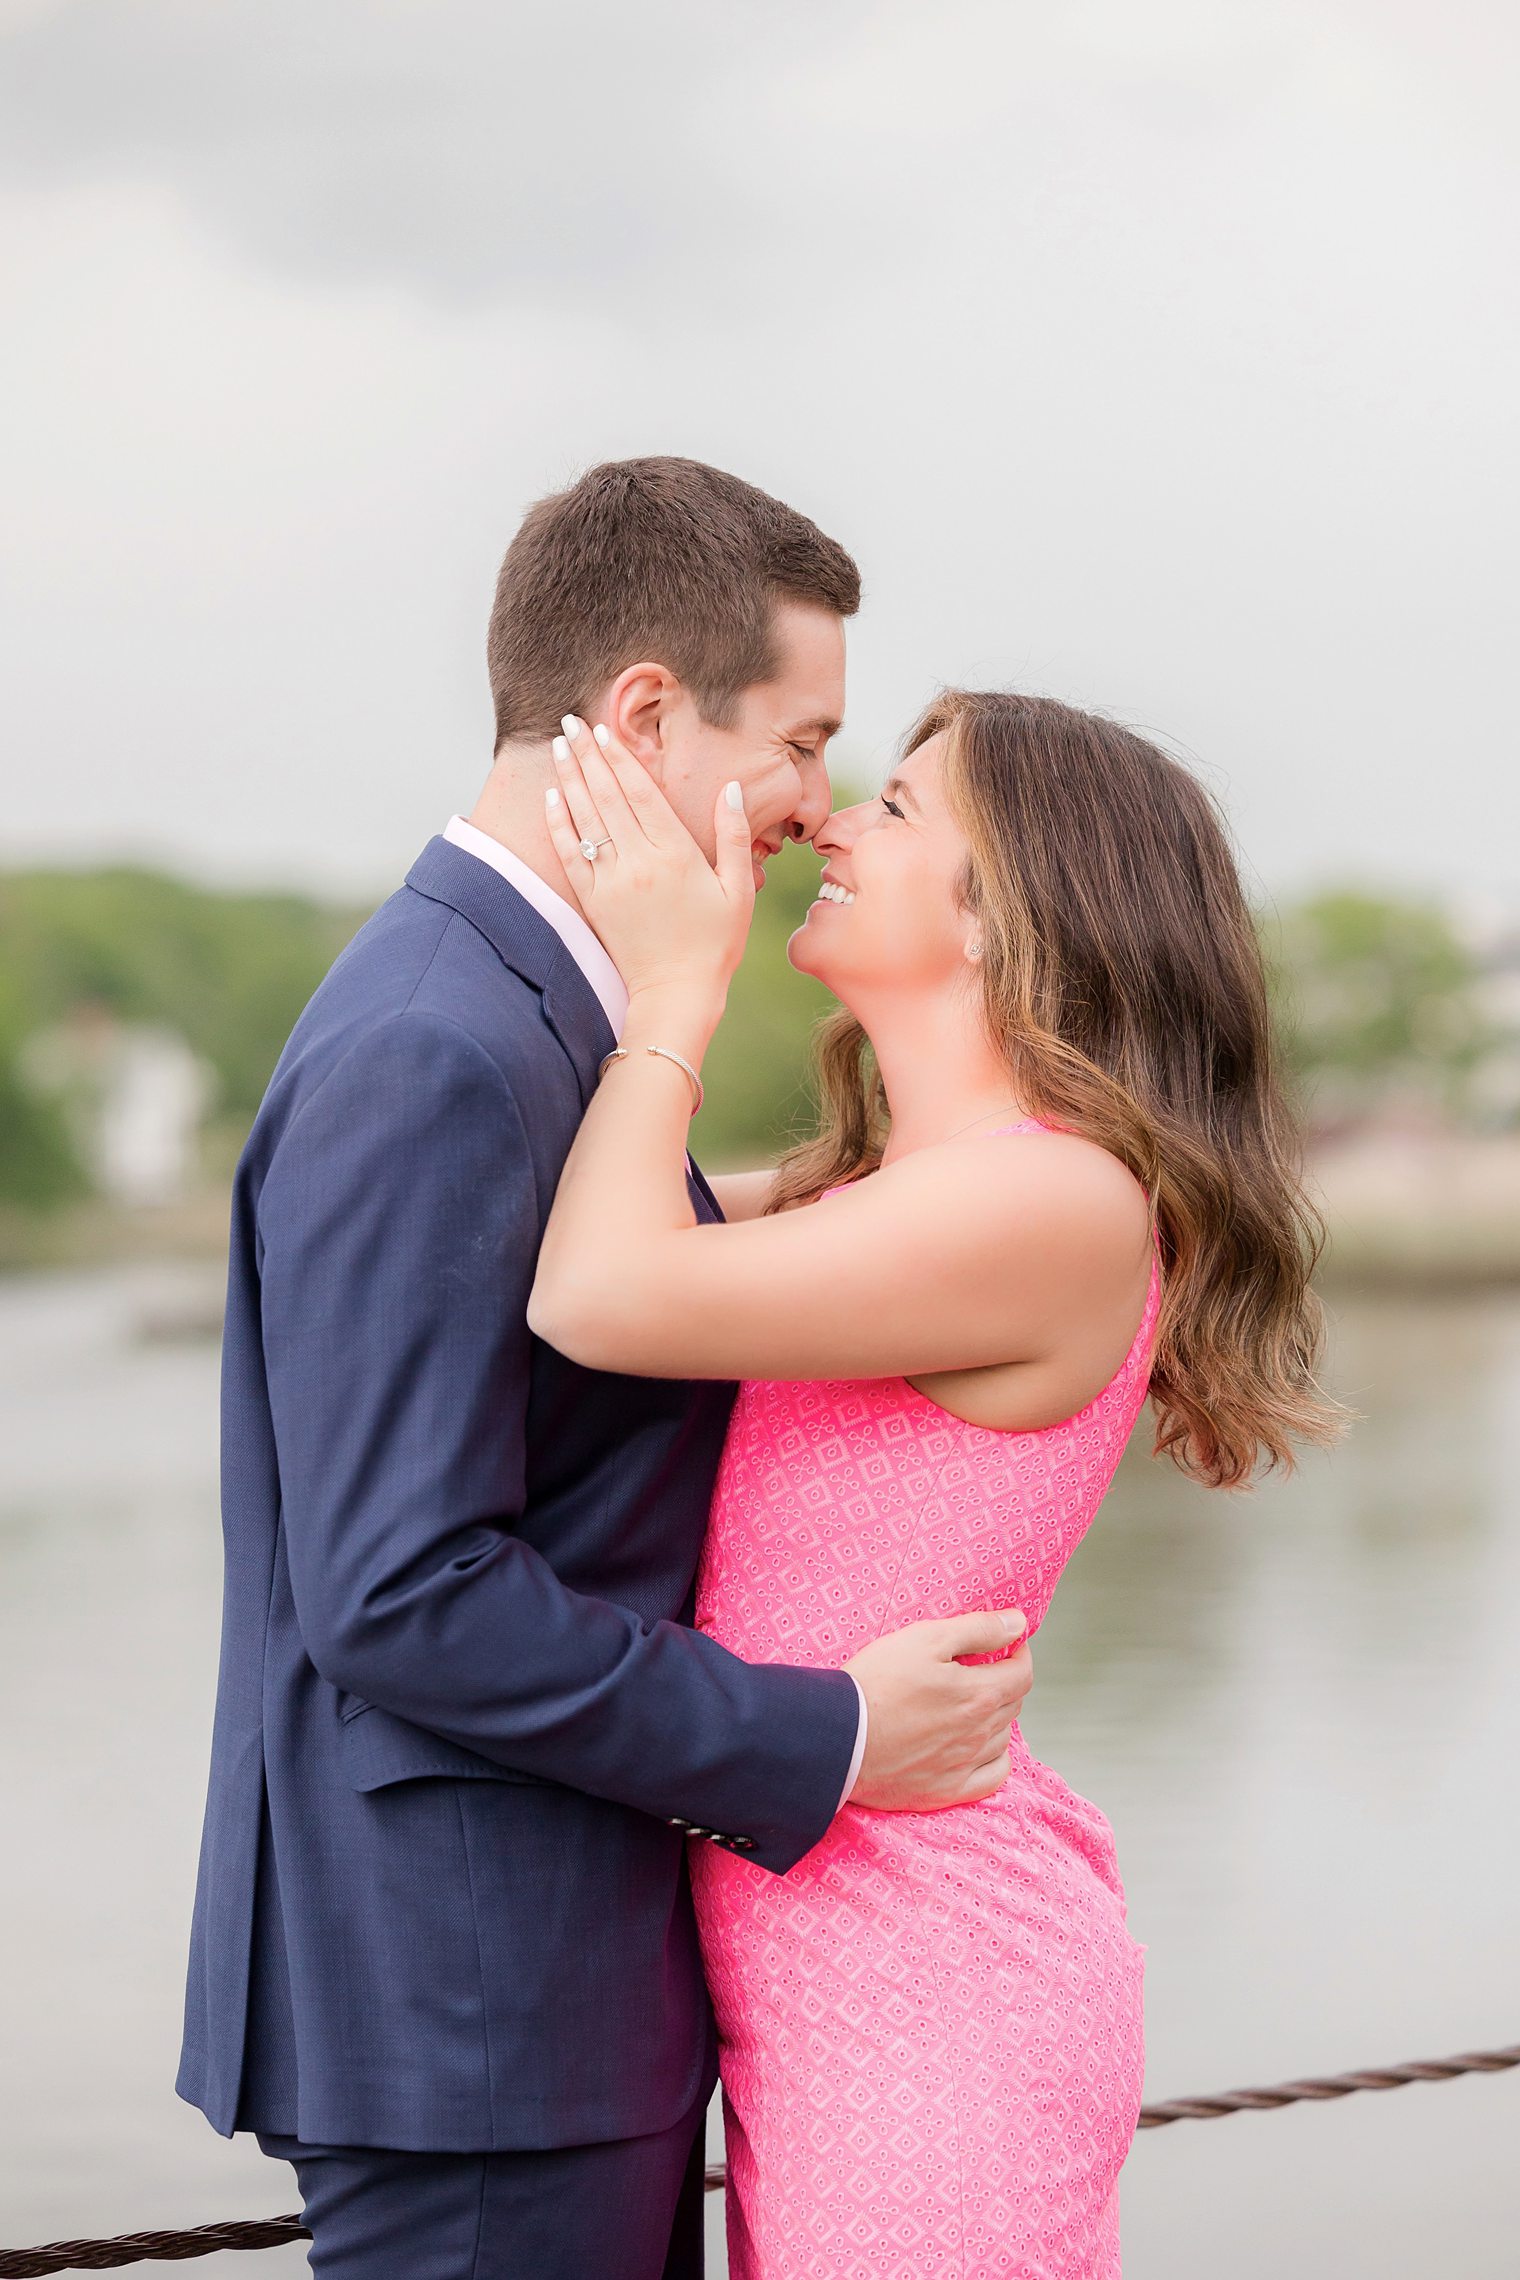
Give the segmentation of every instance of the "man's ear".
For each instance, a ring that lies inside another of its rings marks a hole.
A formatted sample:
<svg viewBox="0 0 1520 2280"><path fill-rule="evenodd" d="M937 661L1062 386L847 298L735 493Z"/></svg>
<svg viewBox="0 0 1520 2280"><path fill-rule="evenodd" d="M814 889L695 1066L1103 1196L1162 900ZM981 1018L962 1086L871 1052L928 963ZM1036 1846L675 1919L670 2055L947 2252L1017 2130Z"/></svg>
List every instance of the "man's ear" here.
<svg viewBox="0 0 1520 2280"><path fill-rule="evenodd" d="M617 740L643 764L657 784L662 780L669 752L670 716L683 694L679 679L660 663L645 660L625 668L609 687L603 718Z"/></svg>

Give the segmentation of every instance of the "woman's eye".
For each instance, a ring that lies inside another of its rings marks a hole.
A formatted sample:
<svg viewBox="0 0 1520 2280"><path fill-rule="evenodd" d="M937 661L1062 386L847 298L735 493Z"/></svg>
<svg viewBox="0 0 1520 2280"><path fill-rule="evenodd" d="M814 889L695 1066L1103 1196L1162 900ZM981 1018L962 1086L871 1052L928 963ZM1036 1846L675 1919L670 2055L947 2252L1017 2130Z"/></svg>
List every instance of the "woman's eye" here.
<svg viewBox="0 0 1520 2280"><path fill-rule="evenodd" d="M880 797L882 804L890 814L901 820L905 820L905 814L899 805L883 793Z"/></svg>

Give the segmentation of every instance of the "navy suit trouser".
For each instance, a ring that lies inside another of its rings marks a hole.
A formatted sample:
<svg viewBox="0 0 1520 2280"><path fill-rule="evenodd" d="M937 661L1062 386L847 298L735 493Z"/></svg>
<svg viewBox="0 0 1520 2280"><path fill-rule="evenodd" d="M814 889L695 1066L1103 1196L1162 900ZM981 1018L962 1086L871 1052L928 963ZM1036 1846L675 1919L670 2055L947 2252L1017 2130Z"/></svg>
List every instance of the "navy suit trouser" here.
<svg viewBox="0 0 1520 2280"><path fill-rule="evenodd" d="M701 2280L703 2265L704 2106L699 2100L691 2114L669 2131L636 2139L534 2152L426 2153L308 2144L288 2137L258 2133L263 2152L294 2164L312 2239L310 2267L319 2280Z"/></svg>

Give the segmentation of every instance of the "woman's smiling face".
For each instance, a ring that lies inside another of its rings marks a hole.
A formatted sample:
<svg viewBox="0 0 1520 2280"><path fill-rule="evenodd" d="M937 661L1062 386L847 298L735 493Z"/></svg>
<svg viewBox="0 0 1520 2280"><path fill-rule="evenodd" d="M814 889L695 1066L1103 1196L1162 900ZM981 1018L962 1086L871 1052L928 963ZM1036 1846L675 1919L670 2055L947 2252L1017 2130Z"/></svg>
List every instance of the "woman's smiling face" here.
<svg viewBox="0 0 1520 2280"><path fill-rule="evenodd" d="M825 860L820 896L787 947L792 966L815 977L849 1005L858 990L935 990L963 975L976 924L958 897L969 849L943 789L945 735L930 737L898 766L877 798L833 813L817 834L813 847Z"/></svg>

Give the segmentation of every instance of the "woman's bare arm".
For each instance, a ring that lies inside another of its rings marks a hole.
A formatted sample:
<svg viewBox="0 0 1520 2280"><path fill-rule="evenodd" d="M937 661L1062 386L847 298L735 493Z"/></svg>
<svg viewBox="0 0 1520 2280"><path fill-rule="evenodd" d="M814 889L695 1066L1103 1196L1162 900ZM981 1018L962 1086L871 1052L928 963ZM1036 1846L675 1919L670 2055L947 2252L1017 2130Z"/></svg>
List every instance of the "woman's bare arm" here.
<svg viewBox="0 0 1520 2280"><path fill-rule="evenodd" d="M629 1058L610 1069L591 1105L566 1165L543 1245L528 1315L535 1332L588 1366L652 1376L721 1378L907 1376L1050 1359L1097 1327L1105 1355L1133 1329L1150 1263L1146 1200L1126 1170L1099 1148L1063 1134L971 1139L921 1151L806 1209L716 1226L693 1225L683 1179L689 1095L681 1070L646 1049L662 1043L698 1062L715 1018L709 1009L654 993L633 1003L625 1036Z"/></svg>
<svg viewBox="0 0 1520 2280"><path fill-rule="evenodd" d="M727 1222L731 1224L762 1217L776 1179L774 1166L755 1170L708 1176L708 1181Z"/></svg>

